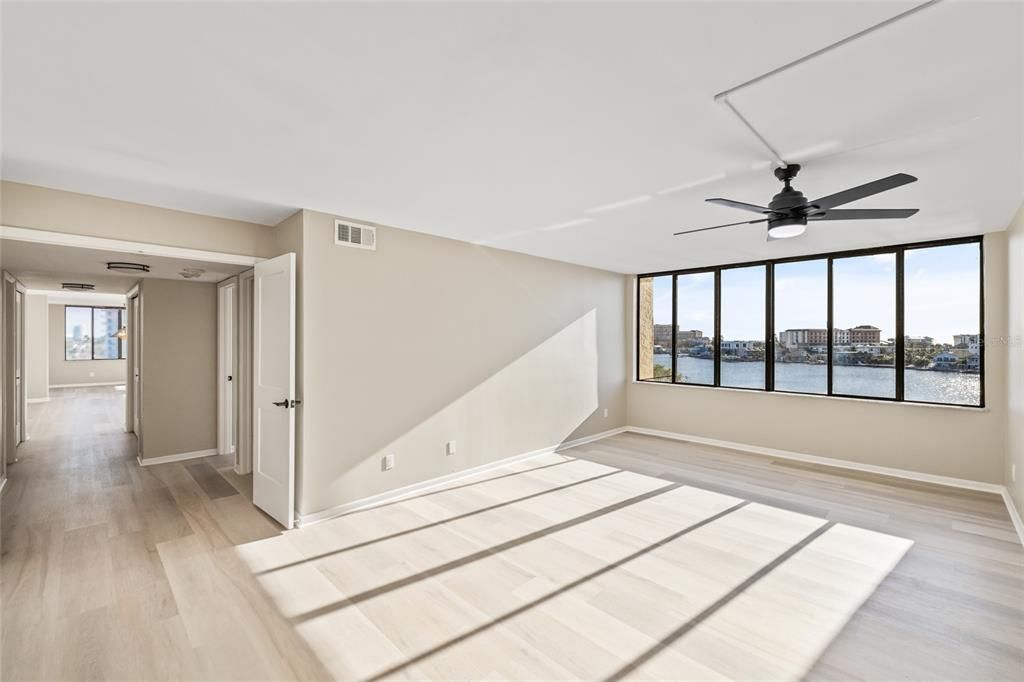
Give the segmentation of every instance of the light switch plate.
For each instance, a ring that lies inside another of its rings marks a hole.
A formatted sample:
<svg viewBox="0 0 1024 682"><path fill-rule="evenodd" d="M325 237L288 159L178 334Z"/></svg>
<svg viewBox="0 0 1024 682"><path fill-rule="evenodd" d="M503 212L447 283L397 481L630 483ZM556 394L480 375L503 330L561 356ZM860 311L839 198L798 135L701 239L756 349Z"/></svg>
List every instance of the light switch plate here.
<svg viewBox="0 0 1024 682"><path fill-rule="evenodd" d="M446 455L449 456L456 454L456 441L452 440L447 442L446 447Z"/></svg>
<svg viewBox="0 0 1024 682"><path fill-rule="evenodd" d="M390 470L394 467L395 459L394 454L386 454L381 461L381 470L386 471Z"/></svg>

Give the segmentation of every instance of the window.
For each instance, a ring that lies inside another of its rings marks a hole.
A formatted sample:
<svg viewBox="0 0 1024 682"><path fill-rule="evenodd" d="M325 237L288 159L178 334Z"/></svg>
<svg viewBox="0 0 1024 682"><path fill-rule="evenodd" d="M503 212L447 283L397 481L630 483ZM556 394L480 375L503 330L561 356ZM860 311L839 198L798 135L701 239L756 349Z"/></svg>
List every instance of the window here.
<svg viewBox="0 0 1024 682"><path fill-rule="evenodd" d="M896 398L895 344L896 314L896 253L889 252L866 256L834 259L833 264L833 323L832 378L833 394L855 396Z"/></svg>
<svg viewBox="0 0 1024 682"><path fill-rule="evenodd" d="M125 358L127 349L123 340L117 337L117 333L125 324L125 308L109 307L65 306L65 360L113 360Z"/></svg>
<svg viewBox="0 0 1024 682"><path fill-rule="evenodd" d="M676 382L714 386L715 378L714 360L715 354L715 276L713 272L705 272L677 276L676 281Z"/></svg>
<svg viewBox="0 0 1024 682"><path fill-rule="evenodd" d="M638 380L966 406L984 406L983 243L980 237L638 276Z"/></svg>
<svg viewBox="0 0 1024 682"><path fill-rule="evenodd" d="M822 394L828 393L827 368L828 346L828 261L824 259L779 263L774 268L774 386L776 391Z"/></svg>
<svg viewBox="0 0 1024 682"><path fill-rule="evenodd" d="M921 402L972 405L979 405L981 401L980 356L980 292L981 252L979 243L972 243L929 248L907 249L904 258L905 323L904 330L904 389L906 399Z"/></svg>
<svg viewBox="0 0 1024 682"><path fill-rule="evenodd" d="M721 368L720 386L765 389L765 323L766 265L749 267L722 269L721 274L721 342L720 346Z"/></svg>
<svg viewBox="0 0 1024 682"><path fill-rule="evenodd" d="M640 315L638 322L640 343L638 377L644 380L672 382L672 276L643 278L639 282L639 297L638 308Z"/></svg>

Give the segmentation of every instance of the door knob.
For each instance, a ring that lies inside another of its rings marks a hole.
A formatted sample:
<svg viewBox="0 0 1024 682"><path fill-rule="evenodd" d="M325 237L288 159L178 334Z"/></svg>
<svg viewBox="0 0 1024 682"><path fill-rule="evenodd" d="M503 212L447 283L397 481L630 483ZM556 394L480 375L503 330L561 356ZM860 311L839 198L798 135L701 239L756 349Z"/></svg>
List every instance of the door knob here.
<svg viewBox="0 0 1024 682"><path fill-rule="evenodd" d="M272 402L273 405L286 408L289 406L289 402L287 399L282 401L276 402Z"/></svg>

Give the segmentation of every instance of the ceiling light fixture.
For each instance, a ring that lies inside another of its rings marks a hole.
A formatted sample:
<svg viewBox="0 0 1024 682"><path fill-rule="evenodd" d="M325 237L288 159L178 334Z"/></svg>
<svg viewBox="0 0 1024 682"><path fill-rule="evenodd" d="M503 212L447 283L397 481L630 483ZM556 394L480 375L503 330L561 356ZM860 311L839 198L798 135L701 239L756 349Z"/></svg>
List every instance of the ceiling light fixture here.
<svg viewBox="0 0 1024 682"><path fill-rule="evenodd" d="M66 282L61 285L63 290L78 291L91 291L95 290L95 284L80 283Z"/></svg>
<svg viewBox="0 0 1024 682"><path fill-rule="evenodd" d="M144 264L128 262L109 262L106 264L108 270L122 271L127 272L141 272L146 273L150 272L150 266Z"/></svg>
<svg viewBox="0 0 1024 682"><path fill-rule="evenodd" d="M539 229L543 231L554 231L585 224L593 222L593 218L582 218L546 226Z"/></svg>
<svg viewBox="0 0 1024 682"><path fill-rule="evenodd" d="M772 239L786 239L796 237L802 235L806 230L807 220L805 216L800 218L794 217L774 220L768 228L768 236Z"/></svg>
<svg viewBox="0 0 1024 682"><path fill-rule="evenodd" d="M613 203L603 205L584 210L584 212L589 214L598 213L614 210L650 201L653 197L648 194L639 196Z"/></svg>

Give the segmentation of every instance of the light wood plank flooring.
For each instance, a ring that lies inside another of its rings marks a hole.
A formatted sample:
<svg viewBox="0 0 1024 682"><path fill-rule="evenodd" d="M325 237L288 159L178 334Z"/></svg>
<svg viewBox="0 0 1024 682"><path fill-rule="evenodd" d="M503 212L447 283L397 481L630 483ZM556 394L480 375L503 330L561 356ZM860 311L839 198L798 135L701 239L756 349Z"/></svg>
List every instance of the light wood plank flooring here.
<svg viewBox="0 0 1024 682"><path fill-rule="evenodd" d="M514 464L405 499L284 534L248 501L250 482L219 458L139 468L133 457L133 438L122 433L123 394L109 389L56 390L52 402L30 406L30 441L22 447L2 503L2 679L587 679L973 679L1024 679L1024 555L999 498L630 434Z"/></svg>

